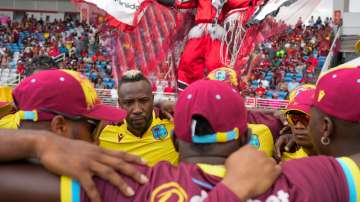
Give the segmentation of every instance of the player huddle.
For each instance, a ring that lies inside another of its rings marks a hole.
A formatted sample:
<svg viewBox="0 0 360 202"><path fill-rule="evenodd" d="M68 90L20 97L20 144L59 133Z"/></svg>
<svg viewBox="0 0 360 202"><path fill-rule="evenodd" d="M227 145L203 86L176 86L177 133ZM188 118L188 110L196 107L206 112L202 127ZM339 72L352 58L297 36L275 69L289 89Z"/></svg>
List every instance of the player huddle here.
<svg viewBox="0 0 360 202"><path fill-rule="evenodd" d="M14 105L3 103L1 107L2 118L0 122L1 131L0 140L0 161L37 158L45 168L26 162L7 163L0 166L0 177L4 180L0 185L0 201L187 201L355 201L360 201L360 152L358 132L360 128L360 68L354 67L333 69L320 76L316 86L300 86L291 94L289 108L280 115L262 111L249 111L245 108L244 100L236 89L236 74L229 69L220 68L211 73L208 79L196 81L180 93L176 103L165 103L155 108L150 82L138 71L127 71L120 80L118 89L120 109L101 104L94 89L86 78L76 72L65 70L48 70L37 73L23 80L13 91ZM280 118L285 118L288 125L284 126ZM275 159L284 161L280 166ZM58 175L50 175L46 169Z"/></svg>

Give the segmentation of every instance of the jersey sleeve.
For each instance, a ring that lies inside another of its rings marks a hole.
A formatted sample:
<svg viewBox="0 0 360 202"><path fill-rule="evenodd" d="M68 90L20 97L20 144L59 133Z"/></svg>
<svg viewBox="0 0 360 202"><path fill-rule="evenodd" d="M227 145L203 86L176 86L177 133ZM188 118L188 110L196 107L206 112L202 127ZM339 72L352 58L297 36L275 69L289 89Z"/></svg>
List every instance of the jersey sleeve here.
<svg viewBox="0 0 360 202"><path fill-rule="evenodd" d="M63 202L80 202L81 189L80 186L79 182L76 180L66 176L61 176L60 181L60 201Z"/></svg>
<svg viewBox="0 0 360 202"><path fill-rule="evenodd" d="M342 168L338 161L335 158L319 156L320 157L312 157L288 161L283 164L282 175L277 180L271 189L256 199L250 201L254 202L267 201L280 201L284 202L286 201L303 202L326 201L328 202L349 201L349 194L347 182Z"/></svg>

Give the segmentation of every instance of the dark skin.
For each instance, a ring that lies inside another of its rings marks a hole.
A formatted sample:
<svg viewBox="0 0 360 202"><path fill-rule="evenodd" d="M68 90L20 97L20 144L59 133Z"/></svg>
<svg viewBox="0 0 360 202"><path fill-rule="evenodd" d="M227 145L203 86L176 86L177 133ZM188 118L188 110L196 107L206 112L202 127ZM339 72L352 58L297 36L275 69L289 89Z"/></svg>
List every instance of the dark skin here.
<svg viewBox="0 0 360 202"><path fill-rule="evenodd" d="M1 154L9 151L11 156L9 160L24 159L26 154L37 158L46 168L54 173L64 175L71 176L79 180L86 193L92 201L101 201L92 178L95 175L100 176L112 183L127 196L133 195L134 191L128 186L124 182L115 169L127 174L143 184L147 181L146 177L140 173L130 165L125 162L127 159L134 162L140 160L136 157L130 156L123 152L115 154L115 151L107 151L92 145L83 141L93 142L93 132L96 128L91 124L82 120L75 121L67 119L60 115L56 115L51 121L31 122L26 121L22 123L22 129L37 129L33 131L50 131L58 135L66 138L57 137L51 133L43 135L30 135L14 136L11 141L4 132L2 139L4 144L1 149L4 149ZM18 177L15 173L24 171L21 164L15 168L4 166L0 166L1 176L7 176L13 174L16 176L13 181L7 181L10 188L7 186L1 188L0 201L23 201L24 199L33 198L33 201L59 201L58 188L54 189L58 184L58 177L54 175L48 174L44 169L39 173L35 171L40 169L35 169L31 175L45 180L42 181L32 180L31 177L24 179ZM6 147L6 142L13 143L21 148L19 153L14 153L14 151ZM42 192L36 189L38 183L50 184L52 186L46 186L46 192ZM18 195L10 186L19 187L27 194ZM76 139L72 142L67 142L67 139ZM34 144L21 145L32 141ZM4 192L8 188L13 191ZM26 179L28 183L23 183ZM63 148L66 144L66 149ZM54 182L56 186L53 186Z"/></svg>
<svg viewBox="0 0 360 202"><path fill-rule="evenodd" d="M184 161L197 163L225 164L232 172L224 178L223 183L237 195L241 199L245 200L249 198L260 194L267 190L280 173L280 167L276 165L272 159L266 157L264 153L257 151L250 146L246 146L238 151L239 147L247 142L248 137L243 135L238 141L234 141L222 144L217 144L207 145L201 149L213 148L208 156L201 157L196 155L194 158L185 151L179 152L187 156ZM32 165L20 162L16 164L13 163L0 166L0 178L7 180L8 184L1 184L1 190L9 194L0 194L0 201L22 201L26 192L27 201L59 201L59 178L49 173L38 165ZM189 150L195 150L195 145L188 144L181 141L177 141L182 149L186 149L185 145L190 145L193 147ZM253 174L253 167L260 168L263 172L263 176L257 174ZM211 127L207 128L203 128L202 132L208 133L212 131ZM242 167L236 163L240 161L245 163ZM21 179L22 183L16 183L14 179ZM228 160L225 159L232 153ZM217 150L220 154L215 154ZM253 161L254 158L259 160Z"/></svg>
<svg viewBox="0 0 360 202"><path fill-rule="evenodd" d="M234 152L247 143L250 136L250 129L248 135L240 135L240 138L238 140L230 141L225 143L207 144L194 144L186 142L176 138L176 135L172 136L172 140L176 150L179 152L181 162L198 163L202 163L220 165L224 164L226 159L230 154ZM198 134L211 134L215 132L207 121L207 120L199 116L194 117L198 122L198 126L195 133Z"/></svg>
<svg viewBox="0 0 360 202"><path fill-rule="evenodd" d="M282 152L286 151L289 152L294 152L299 149L300 145L304 151L309 155L316 155L311 139L309 135L309 126L310 116L302 112L296 110L287 112L287 116L289 125L282 130L286 130L289 126L291 130L291 134L285 134L280 137L277 141L275 145L274 158L280 161L281 159Z"/></svg>
<svg viewBox="0 0 360 202"><path fill-rule="evenodd" d="M360 129L360 124L356 122L351 122L342 120L329 116L322 112L317 108L313 107L311 113L311 118L309 126L309 131L315 150L318 154L327 155L338 157L343 156L351 156L355 154L355 159L354 159L359 165L360 161L360 155L356 155L356 154L360 152L359 142L360 143L359 133ZM327 145L321 144L321 138L323 137L328 138L331 142Z"/></svg>
<svg viewBox="0 0 360 202"><path fill-rule="evenodd" d="M152 122L152 116L154 100L150 83L144 80L140 80L142 81L128 82L124 83L120 85L119 90L119 103L120 107L126 110L128 114L126 120L128 126L128 130L133 134L138 137L142 137L143 134L147 131L150 126Z"/></svg>

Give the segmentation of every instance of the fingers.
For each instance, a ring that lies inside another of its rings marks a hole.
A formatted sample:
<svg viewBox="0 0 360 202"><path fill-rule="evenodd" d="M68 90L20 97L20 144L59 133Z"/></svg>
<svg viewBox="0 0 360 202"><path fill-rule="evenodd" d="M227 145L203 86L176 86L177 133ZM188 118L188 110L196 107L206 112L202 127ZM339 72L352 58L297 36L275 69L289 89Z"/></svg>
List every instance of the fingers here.
<svg viewBox="0 0 360 202"><path fill-rule="evenodd" d="M102 178L103 179L108 181L120 190L124 195L129 197L134 195L135 193L133 189L127 185L125 181L121 178L119 174L115 172L115 170L110 167L105 166L102 164L98 163L94 163L93 167L92 165L94 172L94 174Z"/></svg>
<svg viewBox="0 0 360 202"><path fill-rule="evenodd" d="M123 174L132 178L136 181L142 184L144 184L148 182L148 178L140 172L131 164L126 161L117 158L104 156L104 157L101 158L101 162L105 165L108 165L115 169L119 171Z"/></svg>
<svg viewBox="0 0 360 202"><path fill-rule="evenodd" d="M285 151L289 152L292 148L294 148L296 144L294 139L292 137L285 146Z"/></svg>
<svg viewBox="0 0 360 202"><path fill-rule="evenodd" d="M144 159L138 156L131 154L127 152L121 151L116 151L104 149L102 149L104 154L110 155L117 158L127 162L130 163L134 163L140 165L146 165L147 163Z"/></svg>
<svg viewBox="0 0 360 202"><path fill-rule="evenodd" d="M163 112L164 114L167 118L168 119L171 121L173 121L173 117L169 112L165 111Z"/></svg>
<svg viewBox="0 0 360 202"><path fill-rule="evenodd" d="M81 186L85 191L91 202L101 202L101 199L99 193L96 188L96 186L93 180L91 175L87 174L83 175L85 176L79 178L79 183L80 181Z"/></svg>

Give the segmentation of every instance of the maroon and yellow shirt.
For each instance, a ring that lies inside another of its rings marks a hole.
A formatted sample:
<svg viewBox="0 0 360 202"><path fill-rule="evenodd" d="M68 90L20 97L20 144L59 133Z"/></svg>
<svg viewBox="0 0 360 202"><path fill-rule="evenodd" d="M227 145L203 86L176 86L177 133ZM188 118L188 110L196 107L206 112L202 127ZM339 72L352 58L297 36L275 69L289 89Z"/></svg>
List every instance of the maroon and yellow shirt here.
<svg viewBox="0 0 360 202"><path fill-rule="evenodd" d="M268 191L257 198L248 200L249 202L272 201L276 201L287 202L285 201L306 202L322 201L331 202L353 202L360 201L360 173L359 168L350 158L342 158L338 159L320 156L300 159L284 162L283 167L282 174ZM99 178L95 179L97 187L103 197L103 201L119 202L132 201L139 202L148 201L153 202L157 201L182 202L188 201L192 202L213 201L239 201L235 194L221 183L225 170L223 166L214 166L202 164L190 164L182 163L177 167L172 166L168 163L162 162L151 168L143 167L138 168L149 177L150 181L147 185L139 185L128 178L124 177L128 184L136 190L136 196L131 198L124 197L118 190L107 182ZM79 199L77 201L88 202L85 192L81 190L76 197L68 196L72 199ZM75 201L77 200L66 200L62 197L62 201Z"/></svg>

